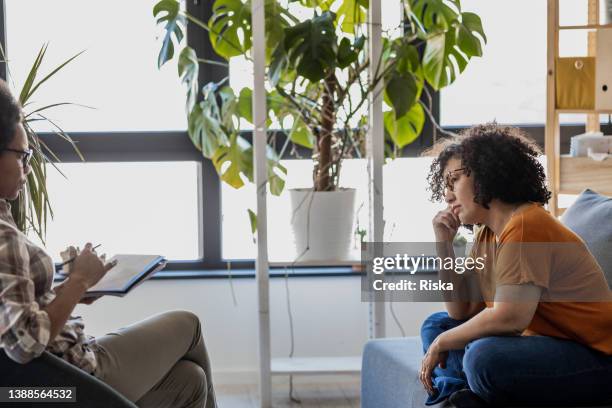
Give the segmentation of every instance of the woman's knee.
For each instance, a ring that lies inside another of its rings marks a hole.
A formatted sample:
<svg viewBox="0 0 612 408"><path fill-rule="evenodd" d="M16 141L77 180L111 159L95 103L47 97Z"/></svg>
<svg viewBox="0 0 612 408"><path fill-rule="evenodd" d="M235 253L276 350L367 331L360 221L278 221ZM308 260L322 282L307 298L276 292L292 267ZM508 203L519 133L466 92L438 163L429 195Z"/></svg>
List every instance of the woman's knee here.
<svg viewBox="0 0 612 408"><path fill-rule="evenodd" d="M183 400L181 406L195 406L201 404L194 404L194 402L201 402L202 408L207 397L208 381L204 369L197 364L188 360L181 360L172 368L172 373L175 378L177 384L182 384L182 392Z"/></svg>
<svg viewBox="0 0 612 408"><path fill-rule="evenodd" d="M163 316L170 321L172 325L176 325L180 327L182 332L186 333L199 332L201 329L201 324L199 319L197 315L192 312L184 310L175 310L171 311L165 312L164 311Z"/></svg>
<svg viewBox="0 0 612 408"><path fill-rule="evenodd" d="M428 317L424 320L421 326L421 338L424 344L430 344L441 332L445 331L448 324L450 318L447 312L436 312Z"/></svg>
<svg viewBox="0 0 612 408"><path fill-rule="evenodd" d="M492 403L495 399L502 391L498 383L497 379L499 371L504 363L500 361L504 353L500 348L499 339L495 337L487 337L471 341L466 347L463 359L463 370L466 376L468 384L471 390L487 402Z"/></svg>

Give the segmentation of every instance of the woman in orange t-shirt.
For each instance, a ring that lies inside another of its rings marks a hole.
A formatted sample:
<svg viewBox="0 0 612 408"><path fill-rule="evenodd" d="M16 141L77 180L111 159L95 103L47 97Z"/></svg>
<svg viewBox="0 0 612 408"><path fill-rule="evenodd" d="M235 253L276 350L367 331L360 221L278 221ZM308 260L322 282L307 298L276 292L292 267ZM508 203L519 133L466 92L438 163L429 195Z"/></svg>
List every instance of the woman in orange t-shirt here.
<svg viewBox="0 0 612 408"><path fill-rule="evenodd" d="M550 198L543 167L537 159L541 153L537 145L522 134L518 129L488 124L474 127L455 138L445 140L434 147L437 158L433 161L428 179L434 200L446 202L449 206L434 217L433 225L440 257L454 256L452 242L461 224L478 226L472 256L486 259L485 268L470 275L459 275L450 270L440 270L441 278L452 281L456 292L454 300L445 302L447 311L434 314L424 321L421 331L425 356L422 363L420 378L429 393L427 405L436 404L448 398L455 407L472 407L513 404L551 405L612 403L612 295L601 269L580 238L543 208Z"/></svg>

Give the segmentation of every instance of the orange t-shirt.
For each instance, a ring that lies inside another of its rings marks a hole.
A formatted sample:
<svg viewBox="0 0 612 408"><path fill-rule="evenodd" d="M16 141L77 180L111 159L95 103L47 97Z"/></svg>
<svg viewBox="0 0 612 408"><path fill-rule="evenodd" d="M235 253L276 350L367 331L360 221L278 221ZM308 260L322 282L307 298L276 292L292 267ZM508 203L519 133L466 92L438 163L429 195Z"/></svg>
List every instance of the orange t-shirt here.
<svg viewBox="0 0 612 408"><path fill-rule="evenodd" d="M492 307L496 286L531 283L542 288L542 296L531 322L522 335L543 335L573 340L612 356L612 295L602 270L580 237L566 227L540 205L533 203L517 211L507 223L497 242L493 231L485 226L477 232L472 256L486 256L485 268L478 273L481 293L488 307Z"/></svg>

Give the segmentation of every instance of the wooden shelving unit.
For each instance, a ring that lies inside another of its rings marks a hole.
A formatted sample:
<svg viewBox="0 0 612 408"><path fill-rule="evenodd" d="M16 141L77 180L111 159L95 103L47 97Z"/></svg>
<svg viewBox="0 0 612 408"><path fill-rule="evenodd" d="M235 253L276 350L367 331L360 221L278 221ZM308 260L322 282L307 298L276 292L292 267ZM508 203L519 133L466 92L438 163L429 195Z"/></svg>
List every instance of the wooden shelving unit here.
<svg viewBox="0 0 612 408"><path fill-rule="evenodd" d="M587 157L572 157L564 155L560 157L560 194L579 194L584 188L588 187L602 194L608 195L612 196L612 159L609 158L601 162L595 161Z"/></svg>
<svg viewBox="0 0 612 408"><path fill-rule="evenodd" d="M612 195L612 161L611 157L599 163L589 158L562 156L560 150L560 127L559 114L587 114L586 131L600 131L600 114L612 114L612 110L606 110L558 109L556 102L556 63L559 56L559 33L563 30L588 30L588 56L596 58L596 33L598 29L612 28L612 24L599 24L599 0L584 0L588 9L588 23L584 25L560 26L559 21L559 0L548 0L547 35L547 110L545 136L545 151L547 158L547 168L550 188L553 193L548 207L552 214L557 216L563 213L564 209L559 207L559 194L577 194L587 187L603 194Z"/></svg>

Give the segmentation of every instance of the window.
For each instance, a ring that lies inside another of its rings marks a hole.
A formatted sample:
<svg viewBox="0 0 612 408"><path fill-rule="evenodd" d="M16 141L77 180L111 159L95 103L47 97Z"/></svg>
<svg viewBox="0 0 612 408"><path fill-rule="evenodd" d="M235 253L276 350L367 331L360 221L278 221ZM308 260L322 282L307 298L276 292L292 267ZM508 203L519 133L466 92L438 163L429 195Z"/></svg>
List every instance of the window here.
<svg viewBox="0 0 612 408"><path fill-rule="evenodd" d="M455 83L441 91L441 123L445 126L465 126L495 120L501 123L524 124L543 124L545 120L546 86L546 2L525 2L520 8L515 1L462 0L462 7L476 13L481 17L484 29L488 40L483 52L484 57L472 59L465 70L458 78Z"/></svg>
<svg viewBox="0 0 612 408"><path fill-rule="evenodd" d="M433 231L431 227L431 219L445 204L429 202L426 179L432 158L402 158L390 162L383 167L385 241L407 241L420 242L433 240ZM223 184L223 257L229 259L254 258L256 253L253 241L249 233L250 229L247 208L255 209L255 194L253 185L237 190ZM290 221L291 214L289 196L286 192L279 197L268 196L268 247L271 260L291 261L295 258ZM364 159L351 159L344 162L341 178L343 187L352 187L357 189L356 209L356 219L363 228L367 227L368 211L368 187L367 164ZM308 187L312 185L311 176L312 162L308 160L287 160L282 163L288 168L287 188ZM353 236L353 246L358 245L358 240Z"/></svg>
<svg viewBox="0 0 612 408"><path fill-rule="evenodd" d="M179 130L186 129L185 98L177 74L177 63L168 63L161 71L156 67L159 42L156 38L161 32L156 26L152 13L153 6L158 0L107 0L102 2L91 0L5 0L6 9L7 49L10 60L10 71L16 86L21 86L38 51L44 43L50 43L42 70L47 72L81 50L86 51L41 88L36 99L37 106L66 101L90 106L95 109L79 107L61 107L48 113L65 131L110 131ZM38 127L42 131L50 130Z"/></svg>
<svg viewBox="0 0 612 408"><path fill-rule="evenodd" d="M280 163L287 168L288 173L285 191L278 197L268 194L267 202L268 208L268 248L270 260L278 261L293 261L297 256L292 239L290 198L288 190L292 188L308 188L312 186L312 160L284 160ZM247 209L255 210L256 195L254 185L249 185L237 190L222 183L222 213L223 259L253 259L256 254L256 247L250 234L250 224ZM341 176L341 187L356 188L357 192L355 209L362 207L358 215L361 225L367 225L367 207L368 203L367 182L367 168L365 159L350 159L344 161Z"/></svg>
<svg viewBox="0 0 612 408"><path fill-rule="evenodd" d="M197 177L199 164L191 162L150 162L146 163L130 162L126 163L75 163L58 165L66 177L53 170L49 170L47 187L49 192L55 217L48 225L46 248L55 261L59 261L59 253L69 245L82 246L87 242L102 244L99 253L129 253L160 254L174 260L199 259ZM34 233L29 236L34 239Z"/></svg>
<svg viewBox="0 0 612 408"><path fill-rule="evenodd" d="M441 121L444 126L465 126L495 120L500 123L515 124L544 124L546 115L547 4L543 1L524 2L520 8L515 1L463 0L462 7L478 14L481 18L488 41L484 49L484 57L472 59L463 74L459 76L455 83L441 91ZM587 30L572 30L560 32L560 55L565 56L587 56ZM560 20L562 25L581 25L587 23L587 2L580 0L560 0ZM561 123L583 123L586 115L561 115Z"/></svg>

